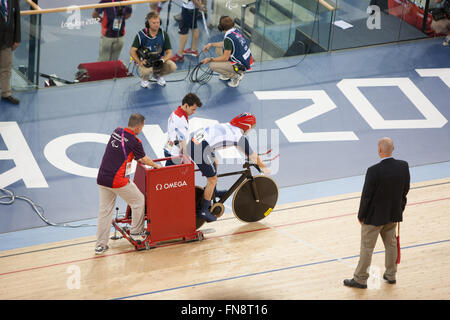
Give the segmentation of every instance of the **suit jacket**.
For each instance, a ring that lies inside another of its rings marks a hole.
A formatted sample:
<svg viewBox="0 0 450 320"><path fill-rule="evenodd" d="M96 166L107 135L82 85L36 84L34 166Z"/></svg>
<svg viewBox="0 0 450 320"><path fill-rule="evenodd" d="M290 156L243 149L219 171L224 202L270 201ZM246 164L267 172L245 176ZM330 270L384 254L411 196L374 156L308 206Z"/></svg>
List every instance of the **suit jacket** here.
<svg viewBox="0 0 450 320"><path fill-rule="evenodd" d="M386 224L392 222L398 222L402 221L402 217L407 201L407 196L410 186L410 176L408 162L389 158L383 160L377 164L368 168L362 193L358 215L358 219L365 224L377 226Z"/></svg>
<svg viewBox="0 0 450 320"><path fill-rule="evenodd" d="M12 47L13 43L17 42L17 43L21 42L20 11L19 0L7 0L8 4L8 21L5 21L0 13L0 50L8 47Z"/></svg>

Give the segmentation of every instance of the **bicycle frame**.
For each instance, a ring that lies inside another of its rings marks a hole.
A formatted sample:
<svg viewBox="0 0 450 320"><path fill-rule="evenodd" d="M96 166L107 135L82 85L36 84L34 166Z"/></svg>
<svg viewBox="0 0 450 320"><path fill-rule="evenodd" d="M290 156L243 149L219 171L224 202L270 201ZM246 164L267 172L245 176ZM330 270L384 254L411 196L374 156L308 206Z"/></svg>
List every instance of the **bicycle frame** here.
<svg viewBox="0 0 450 320"><path fill-rule="evenodd" d="M255 164L250 163L246 162L243 166L245 170L227 173L217 175L218 178L223 177L237 175L241 174L241 175L230 188L220 199L219 201L216 201L215 197L213 197L213 203L224 203L231 195L244 181L248 179L254 181L253 176L251 172L250 167L253 166L259 170L260 171L258 166ZM255 201L259 203L259 197L257 189L254 183L252 183L252 187L255 197Z"/></svg>

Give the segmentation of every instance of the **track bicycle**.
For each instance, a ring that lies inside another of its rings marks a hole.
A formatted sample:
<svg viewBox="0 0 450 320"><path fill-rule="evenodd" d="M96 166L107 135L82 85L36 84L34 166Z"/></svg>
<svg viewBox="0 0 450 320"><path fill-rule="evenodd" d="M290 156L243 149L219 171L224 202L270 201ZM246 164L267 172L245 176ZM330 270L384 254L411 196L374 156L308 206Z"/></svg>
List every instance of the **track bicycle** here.
<svg viewBox="0 0 450 320"><path fill-rule="evenodd" d="M251 171L251 167L255 167L257 171L261 173L261 170L257 164L247 160L243 165L244 170L216 175L218 178L235 175L240 175L234 183L224 195L218 201L213 194L212 203L210 208L210 212L217 217L222 216L225 210L223 203L234 193L232 204L232 209L235 216L238 220L248 223L260 221L269 215L277 203L278 197L278 187L275 181L270 177L263 175L253 175ZM201 210L203 199L204 188L199 186L195 186L196 213ZM196 215L196 229L200 228L206 221ZM271 161L278 157L278 155L270 159L262 160L266 162ZM271 150L269 151L261 155L269 154Z"/></svg>

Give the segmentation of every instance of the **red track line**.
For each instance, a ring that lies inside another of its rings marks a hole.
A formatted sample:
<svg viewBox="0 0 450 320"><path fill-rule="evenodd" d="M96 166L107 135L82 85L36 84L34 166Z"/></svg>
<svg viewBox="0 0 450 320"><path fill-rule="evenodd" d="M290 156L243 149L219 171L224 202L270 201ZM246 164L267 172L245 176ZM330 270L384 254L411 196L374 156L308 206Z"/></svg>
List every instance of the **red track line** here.
<svg viewBox="0 0 450 320"><path fill-rule="evenodd" d="M354 215L357 213L348 213L342 215L325 217L321 218L314 219L295 222L286 224L282 224L273 226L273 228L277 228L296 225L318 221L331 219L349 216L350 215ZM226 234L218 236L213 236L207 238L218 238L222 237L238 235L247 233L260 231L267 230L271 229L271 227L262 227L264 228L260 228L251 230L237 232L229 234Z"/></svg>
<svg viewBox="0 0 450 320"><path fill-rule="evenodd" d="M120 255L135 252L137 251L135 249L111 254L109 254L82 259L41 266L18 270L8 272L4 273L0 273L0 276L41 269L80 262ZM284 224L273 226L275 228L290 226L300 224L313 222L318 221L339 218L358 214L355 212L336 216L332 216L315 219L300 221L292 223ZM270 229L270 227L265 227L256 229L244 231L205 238L205 240L209 238L209 239L225 237L229 236L233 236L247 233L254 232L262 231ZM407 206L411 206L424 204L442 201L450 200L450 197L430 200L407 204ZM174 243L172 244L162 245L157 247L163 247L175 245L180 243Z"/></svg>
<svg viewBox="0 0 450 320"><path fill-rule="evenodd" d="M134 250L125 251L112 254L110 254L81 259L69 261L53 264L35 267L24 269L13 271L8 272L4 273L0 273L0 276L17 273L36 270L45 268L50 267L58 266L68 264L72 264L74 263L97 259L124 254L130 253L132 252L136 252L136 250L132 249Z"/></svg>
<svg viewBox="0 0 450 320"><path fill-rule="evenodd" d="M276 225L272 227L275 228L290 226L307 223L318 221L344 217L352 215L357 215L357 212L352 212L354 213L350 213L334 216L332 216L314 219L301 221L291 223ZM234 233L217 236L212 236L207 238L216 238L236 235L243 234L251 232L261 231L271 229L271 227L262 227L264 228L260 228L251 230L236 232ZM450 200L450 197L446 197L448 198L444 198L419 202L407 204L407 206L411 206L424 204L441 201L448 200Z"/></svg>

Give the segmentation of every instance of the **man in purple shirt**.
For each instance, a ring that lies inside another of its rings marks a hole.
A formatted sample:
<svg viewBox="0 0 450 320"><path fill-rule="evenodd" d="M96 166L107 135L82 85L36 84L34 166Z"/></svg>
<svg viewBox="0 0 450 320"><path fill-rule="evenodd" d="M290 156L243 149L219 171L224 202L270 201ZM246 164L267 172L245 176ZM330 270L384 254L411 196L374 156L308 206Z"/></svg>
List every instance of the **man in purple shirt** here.
<svg viewBox="0 0 450 320"><path fill-rule="evenodd" d="M144 229L145 197L129 177L131 173L131 163L133 159L143 164L156 168L162 168L159 164L154 163L151 159L146 156L140 139L136 137L143 129L145 122L145 117L140 114L132 114L129 119L127 128L123 128L119 127L114 130L109 140L98 172L97 181L99 188L100 202L97 229L97 238L95 250L95 254L101 254L108 249L109 234L111 227L112 217L117 195L126 201L132 210L132 222L130 230L131 237L136 240L143 240L146 236Z"/></svg>

